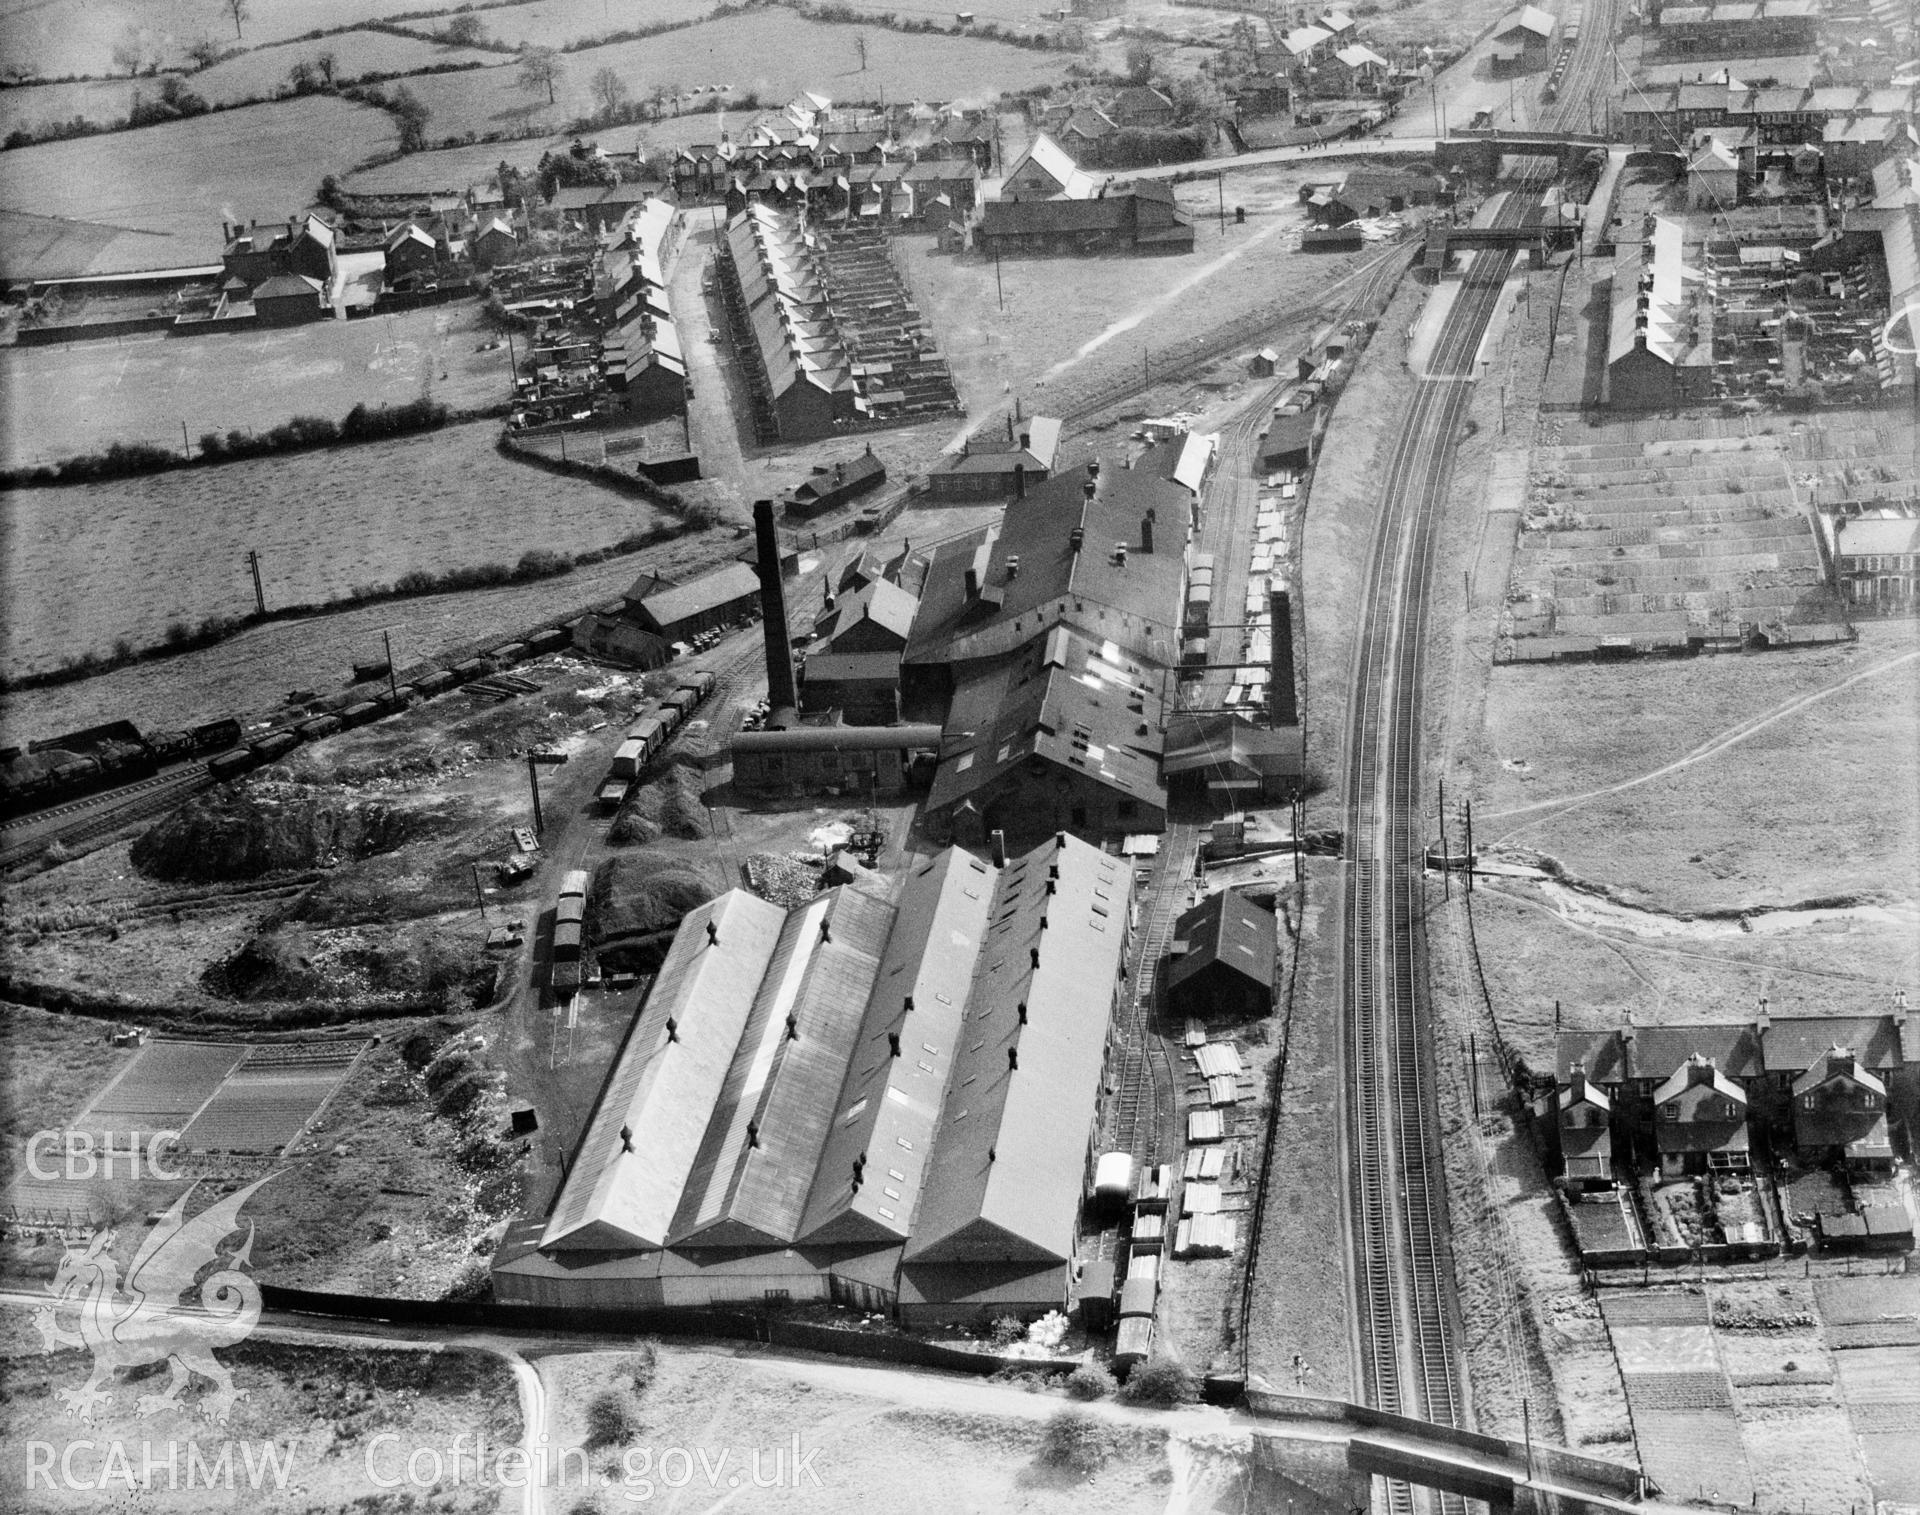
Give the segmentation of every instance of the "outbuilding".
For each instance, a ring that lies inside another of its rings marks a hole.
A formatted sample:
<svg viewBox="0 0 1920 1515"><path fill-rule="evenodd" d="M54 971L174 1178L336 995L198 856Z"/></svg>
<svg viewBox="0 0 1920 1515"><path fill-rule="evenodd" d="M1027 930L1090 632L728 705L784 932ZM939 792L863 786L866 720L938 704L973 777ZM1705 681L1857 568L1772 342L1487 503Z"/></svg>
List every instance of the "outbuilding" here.
<svg viewBox="0 0 1920 1515"><path fill-rule="evenodd" d="M1270 1014L1278 956L1276 916L1239 891L1230 889L1213 894L1177 919L1167 961L1165 988L1168 1012L1179 1017L1249 1020Z"/></svg>

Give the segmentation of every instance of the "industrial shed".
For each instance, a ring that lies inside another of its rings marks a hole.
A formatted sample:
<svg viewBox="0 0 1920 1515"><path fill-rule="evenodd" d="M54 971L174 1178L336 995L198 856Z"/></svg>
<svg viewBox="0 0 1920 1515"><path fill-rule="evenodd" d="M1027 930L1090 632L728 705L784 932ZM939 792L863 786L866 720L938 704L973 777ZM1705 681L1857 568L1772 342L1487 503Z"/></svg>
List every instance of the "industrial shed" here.
<svg viewBox="0 0 1920 1515"><path fill-rule="evenodd" d="M1552 15L1532 5L1524 5L1507 14L1496 24L1493 35L1492 70L1494 77L1505 77L1542 70L1548 66L1558 22Z"/></svg>
<svg viewBox="0 0 1920 1515"><path fill-rule="evenodd" d="M900 794L909 786L915 755L939 750L940 728L930 725L874 726L797 726L786 730L743 732L734 737L731 748L734 787L743 794L764 797L799 797L848 792L859 796Z"/></svg>
<svg viewBox="0 0 1920 1515"><path fill-rule="evenodd" d="M735 563L696 579L656 591L638 601L636 619L642 627L670 641L684 641L704 631L734 624L757 615L760 604L760 584L756 570L751 564Z"/></svg>
<svg viewBox="0 0 1920 1515"><path fill-rule="evenodd" d="M954 848L916 866L895 905L843 885L788 911L734 890L687 916L611 1070L546 1224L514 1226L494 1259L494 1294L502 1303L609 1308L832 1299L922 1325L1041 1313L1066 1306L1115 1000L1128 944L1129 869L1096 849L1064 835L1001 868Z"/></svg>
<svg viewBox="0 0 1920 1515"><path fill-rule="evenodd" d="M1277 920L1272 912L1250 901L1242 892L1230 889L1213 894L1177 919L1164 973L1167 1010L1176 1017L1257 1019L1270 1013L1277 965Z"/></svg>
<svg viewBox="0 0 1920 1515"><path fill-rule="evenodd" d="M899 652L816 653L807 660L802 679L801 708L809 713L838 710L849 725L887 727L898 722Z"/></svg>

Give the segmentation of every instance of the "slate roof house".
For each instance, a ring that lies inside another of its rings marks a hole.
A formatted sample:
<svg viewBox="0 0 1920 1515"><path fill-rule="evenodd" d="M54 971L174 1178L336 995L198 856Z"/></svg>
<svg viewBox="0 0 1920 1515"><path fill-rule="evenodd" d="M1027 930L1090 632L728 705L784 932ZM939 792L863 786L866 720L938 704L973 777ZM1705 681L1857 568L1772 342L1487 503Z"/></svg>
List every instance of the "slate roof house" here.
<svg viewBox="0 0 1920 1515"><path fill-rule="evenodd" d="M1654 1091L1653 1102L1656 1113L1656 1144L1662 1175L1669 1177L1715 1171L1738 1171L1748 1167L1747 1097L1743 1089L1717 1070L1712 1059L1695 1054Z"/></svg>

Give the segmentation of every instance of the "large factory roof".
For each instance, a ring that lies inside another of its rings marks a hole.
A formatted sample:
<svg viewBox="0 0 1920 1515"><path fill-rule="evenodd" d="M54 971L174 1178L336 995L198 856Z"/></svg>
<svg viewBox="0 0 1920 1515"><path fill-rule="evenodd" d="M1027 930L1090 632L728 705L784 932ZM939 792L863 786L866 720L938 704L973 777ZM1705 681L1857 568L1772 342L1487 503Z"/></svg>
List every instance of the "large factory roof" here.
<svg viewBox="0 0 1920 1515"><path fill-rule="evenodd" d="M959 683L949 712L941 762L927 803L930 810L949 808L1035 757L1068 768L1143 803L1164 810L1167 798L1159 774L1165 712L1155 676L1112 643L1096 641L1063 625L1032 636L1012 657L995 663Z"/></svg>
<svg viewBox="0 0 1920 1515"><path fill-rule="evenodd" d="M766 1245L794 1240L834 1111L834 1103L895 914L890 904L843 885L789 912L686 1183L675 1220L673 1241L715 1246Z"/></svg>
<svg viewBox="0 0 1920 1515"><path fill-rule="evenodd" d="M965 1023L921 1203L903 1263L1063 1261L1071 1257L1117 982L1126 951L1131 872L1124 862L1061 832L1054 842L1011 862L1001 877L986 938L976 963Z"/></svg>
<svg viewBox="0 0 1920 1515"><path fill-rule="evenodd" d="M733 890L690 912L681 924L642 1012L632 1028L592 1115L541 1241L542 1249L618 1250L663 1247L750 1010L785 925L784 911L741 890Z"/></svg>
<svg viewBox="0 0 1920 1515"><path fill-rule="evenodd" d="M832 1124L806 1206L800 1235L813 1244L905 1239L920 1197L949 1074L961 1035L970 984L986 928L998 875L986 863L952 846L916 868L905 887L836 1103L830 1109Z"/></svg>
<svg viewBox="0 0 1920 1515"><path fill-rule="evenodd" d="M1168 477L1180 446L1170 443L1142 455L1131 469L1107 464L1095 474L1058 473L1007 507L1000 526L970 534L943 546L931 563L905 659L910 663L962 662L1005 655L1050 626L1065 620L1098 640L1111 640L1132 655L1164 667L1176 663L1184 581L1183 549L1191 495ZM1151 511L1156 550L1146 552L1143 535Z"/></svg>

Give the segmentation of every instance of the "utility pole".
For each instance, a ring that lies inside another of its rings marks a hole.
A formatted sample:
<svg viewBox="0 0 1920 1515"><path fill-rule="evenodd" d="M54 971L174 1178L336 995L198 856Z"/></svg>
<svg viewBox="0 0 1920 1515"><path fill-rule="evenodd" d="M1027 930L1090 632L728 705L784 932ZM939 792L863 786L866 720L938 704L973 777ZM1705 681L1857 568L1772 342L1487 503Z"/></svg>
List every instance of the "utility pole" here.
<svg viewBox="0 0 1920 1515"><path fill-rule="evenodd" d="M1005 310L1004 293L1001 272L1001 261L999 248L996 244L994 251L994 265L996 280L996 291L999 309L1002 314Z"/></svg>
<svg viewBox="0 0 1920 1515"><path fill-rule="evenodd" d="M386 654L388 669L391 698L397 707L397 681L390 639L390 628L383 628L382 633Z"/></svg>
<svg viewBox="0 0 1920 1515"><path fill-rule="evenodd" d="M183 452L183 458L191 461L191 446L186 422L182 418Z"/></svg>
<svg viewBox="0 0 1920 1515"><path fill-rule="evenodd" d="M1430 96L1435 134L1437 138L1441 137L1439 105L1437 94L1437 79L1430 79Z"/></svg>
<svg viewBox="0 0 1920 1515"><path fill-rule="evenodd" d="M1216 181L1219 200L1219 223L1221 233L1224 237L1226 226L1224 212L1224 170L1218 170L1216 174Z"/></svg>
<svg viewBox="0 0 1920 1515"><path fill-rule="evenodd" d="M1479 1091L1479 1063L1477 1049L1477 1033L1470 1030L1469 1037L1469 1085L1474 1116L1478 1119L1481 1114Z"/></svg>
<svg viewBox="0 0 1920 1515"><path fill-rule="evenodd" d="M1466 881L1468 894L1473 891L1474 860L1471 800L1469 797L1465 805Z"/></svg>
<svg viewBox="0 0 1920 1515"><path fill-rule="evenodd" d="M543 831L543 822L537 778L538 769L531 749L527 758L528 771L535 833L538 837Z"/></svg>
<svg viewBox="0 0 1920 1515"><path fill-rule="evenodd" d="M1442 862L1443 888L1443 899L1450 900L1450 857L1447 836L1444 779L1440 779L1438 789L1438 812Z"/></svg>
<svg viewBox="0 0 1920 1515"><path fill-rule="evenodd" d="M250 548L245 556L250 569L255 590L257 613L263 618L266 614L266 608L260 568L259 552Z"/></svg>

